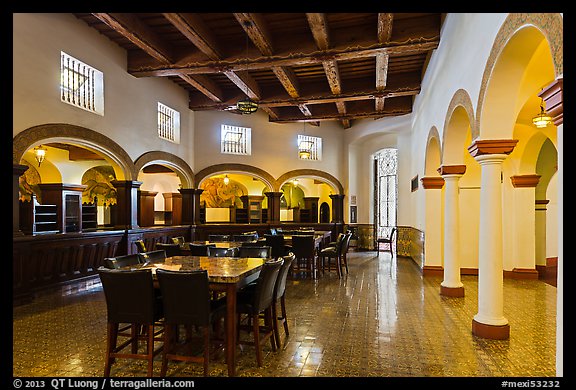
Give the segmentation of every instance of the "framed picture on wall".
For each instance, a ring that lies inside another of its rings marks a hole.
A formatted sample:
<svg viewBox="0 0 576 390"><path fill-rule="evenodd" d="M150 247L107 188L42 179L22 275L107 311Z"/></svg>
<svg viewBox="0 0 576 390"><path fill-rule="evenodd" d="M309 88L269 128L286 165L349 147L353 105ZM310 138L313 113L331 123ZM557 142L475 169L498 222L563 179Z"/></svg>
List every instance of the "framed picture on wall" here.
<svg viewBox="0 0 576 390"><path fill-rule="evenodd" d="M353 205L355 206L350 206L350 223L357 223L357 206Z"/></svg>

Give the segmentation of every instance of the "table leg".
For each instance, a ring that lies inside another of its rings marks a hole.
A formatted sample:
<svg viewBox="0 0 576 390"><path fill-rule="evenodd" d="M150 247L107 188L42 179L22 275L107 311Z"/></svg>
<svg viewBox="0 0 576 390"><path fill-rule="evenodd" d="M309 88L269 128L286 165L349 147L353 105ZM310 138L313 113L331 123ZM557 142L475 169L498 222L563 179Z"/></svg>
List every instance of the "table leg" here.
<svg viewBox="0 0 576 390"><path fill-rule="evenodd" d="M236 326L237 328L236 319L236 294L237 290L235 284L228 284L226 291L227 312L226 317L226 357L229 377L235 377L236 357Z"/></svg>

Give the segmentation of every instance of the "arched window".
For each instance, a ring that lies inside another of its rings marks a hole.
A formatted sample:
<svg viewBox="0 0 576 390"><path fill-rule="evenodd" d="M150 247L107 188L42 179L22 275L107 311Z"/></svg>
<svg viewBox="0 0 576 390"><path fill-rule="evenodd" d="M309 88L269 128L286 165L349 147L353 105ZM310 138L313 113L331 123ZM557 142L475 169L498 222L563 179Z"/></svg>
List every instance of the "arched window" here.
<svg viewBox="0 0 576 390"><path fill-rule="evenodd" d="M374 170L375 178L374 182L375 210L375 220L374 218L376 237L389 237L392 228L396 226L397 220L397 149L393 148L385 148L374 155Z"/></svg>

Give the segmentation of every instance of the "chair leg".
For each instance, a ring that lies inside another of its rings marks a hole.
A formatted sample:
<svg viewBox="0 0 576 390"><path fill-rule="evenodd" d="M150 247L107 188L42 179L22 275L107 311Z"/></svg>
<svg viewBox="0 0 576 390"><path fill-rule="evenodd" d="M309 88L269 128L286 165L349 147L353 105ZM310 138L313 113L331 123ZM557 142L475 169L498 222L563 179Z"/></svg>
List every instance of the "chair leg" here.
<svg viewBox="0 0 576 390"><path fill-rule="evenodd" d="M277 303L275 300L272 304L272 322L274 333L274 339L277 347L280 348L281 346L279 329L278 324Z"/></svg>
<svg viewBox="0 0 576 390"><path fill-rule="evenodd" d="M203 362L204 376L208 376L209 374L209 369L210 341L210 327L209 325L204 327L204 358Z"/></svg>
<svg viewBox="0 0 576 390"><path fill-rule="evenodd" d="M164 330L164 340L162 362L160 377L166 377L168 358L167 360L167 356L171 351L173 338L172 331L173 327L167 324Z"/></svg>
<svg viewBox="0 0 576 390"><path fill-rule="evenodd" d="M104 377L109 377L110 375L111 365L115 359L109 355L114 351L117 342L118 324L108 323L107 326L107 340L106 355L104 373Z"/></svg>
<svg viewBox="0 0 576 390"><path fill-rule="evenodd" d="M153 377L153 373L154 353L154 325L149 325L148 328L147 350L148 370L148 377Z"/></svg>
<svg viewBox="0 0 576 390"><path fill-rule="evenodd" d="M286 309L285 302L285 297L284 295L280 297L281 305L281 310L283 321L283 325L285 330L286 338L289 334L287 319Z"/></svg>
<svg viewBox="0 0 576 390"><path fill-rule="evenodd" d="M253 326L254 340L256 352L257 365L260 367L262 366L262 352L260 344L259 323L259 314L256 314L253 318Z"/></svg>

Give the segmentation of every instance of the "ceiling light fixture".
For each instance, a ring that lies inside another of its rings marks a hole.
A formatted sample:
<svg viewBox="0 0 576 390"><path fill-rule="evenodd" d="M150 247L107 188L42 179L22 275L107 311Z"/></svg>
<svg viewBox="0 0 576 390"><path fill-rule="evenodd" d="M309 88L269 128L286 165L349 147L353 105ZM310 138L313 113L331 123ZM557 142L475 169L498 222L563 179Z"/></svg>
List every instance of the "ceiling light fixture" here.
<svg viewBox="0 0 576 390"><path fill-rule="evenodd" d="M540 112L540 113L534 117L533 118L532 120L534 125L538 128L544 128L548 126L550 124L552 124L552 119L544 109L543 104L543 100L541 97Z"/></svg>
<svg viewBox="0 0 576 390"><path fill-rule="evenodd" d="M248 96L248 90L247 92L248 87L246 85L246 91L243 90L247 98L241 100L237 102L236 108L243 114L251 114L257 111L259 105ZM248 53L248 29L251 25L251 22L247 21L244 24L246 36L246 58ZM245 85L244 80L241 80L242 84Z"/></svg>
<svg viewBox="0 0 576 390"><path fill-rule="evenodd" d="M304 139L299 142L298 146L298 150L299 158L302 159L310 159L311 155L311 151L313 146L313 142L309 140ZM306 121L304 121L304 127L303 134L305 138L306 126Z"/></svg>
<svg viewBox="0 0 576 390"><path fill-rule="evenodd" d="M36 147L35 147L33 151L35 158L38 163L38 167L40 167L41 163L45 160L47 149L40 145Z"/></svg>

